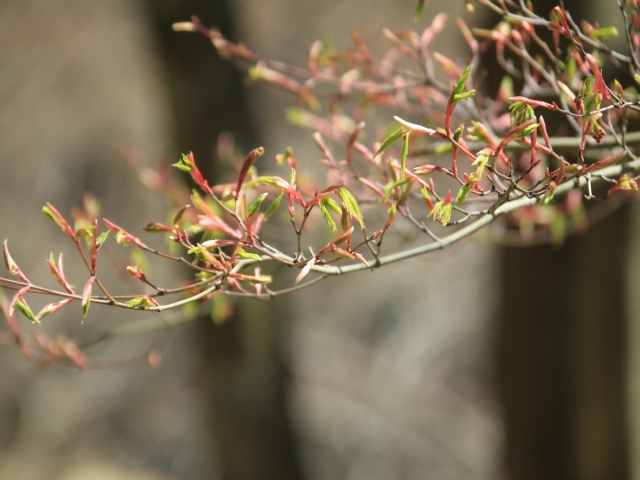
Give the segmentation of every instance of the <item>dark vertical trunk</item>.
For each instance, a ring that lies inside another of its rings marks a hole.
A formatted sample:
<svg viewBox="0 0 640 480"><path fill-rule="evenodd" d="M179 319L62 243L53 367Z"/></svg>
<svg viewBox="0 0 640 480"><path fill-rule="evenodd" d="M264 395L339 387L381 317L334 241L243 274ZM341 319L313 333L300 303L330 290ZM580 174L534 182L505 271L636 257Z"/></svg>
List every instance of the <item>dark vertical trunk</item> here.
<svg viewBox="0 0 640 480"><path fill-rule="evenodd" d="M506 429L507 478L520 480L535 479L592 480L609 478L622 479L629 478L628 440L625 393L626 352L625 267L628 244L629 208L624 208L594 227L585 237L569 239L563 247L501 248L502 307L497 320L497 376Z"/></svg>
<svg viewBox="0 0 640 480"><path fill-rule="evenodd" d="M569 238L562 247L545 246L528 248L500 247L502 301L496 324L496 369L499 395L503 406L506 435L506 477L515 480L572 480L627 479L630 475L626 410L626 344L625 273L629 234L630 210L625 207L600 223L593 225L585 236ZM565 6L578 22L590 5L584 2L566 1ZM533 3L539 15L547 15L558 2L541 0Z"/></svg>
<svg viewBox="0 0 640 480"><path fill-rule="evenodd" d="M201 383L204 403L210 406L210 418L203 419L214 431L223 478L230 480L286 480L300 477L285 408L285 378L277 347L277 303L271 303L258 309L255 304L245 305L239 314L225 324L216 326L208 316L197 323L199 343L193 347L203 359ZM205 25L216 26L228 37L234 38L230 2L221 0L192 0L186 1L155 0L142 2L150 17L150 25L155 35L170 87L176 128L176 140L180 152L193 151L200 167L210 179L215 177L214 152L218 134L225 129L232 132L245 150L255 148L255 133L244 99L242 75L218 57L208 40L192 34L177 34L170 29L173 22L189 20L191 14L197 14Z"/></svg>

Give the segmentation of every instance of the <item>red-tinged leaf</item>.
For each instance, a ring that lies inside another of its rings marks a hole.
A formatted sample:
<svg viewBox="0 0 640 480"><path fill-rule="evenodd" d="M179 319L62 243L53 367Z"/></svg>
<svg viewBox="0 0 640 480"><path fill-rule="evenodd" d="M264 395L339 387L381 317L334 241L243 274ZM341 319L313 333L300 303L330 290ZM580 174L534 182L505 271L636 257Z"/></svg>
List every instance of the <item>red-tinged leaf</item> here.
<svg viewBox="0 0 640 480"><path fill-rule="evenodd" d="M3 250L5 266L8 272L15 276L18 276L22 281L26 283L30 283L27 277L23 273L11 256L8 249L8 242L9 241L5 240L3 246Z"/></svg>
<svg viewBox="0 0 640 480"><path fill-rule="evenodd" d="M91 269L91 271L94 275L96 271L97 259L97 255L99 247L97 240L97 229L98 221L94 219L94 224L91 232L91 236L89 240L89 250Z"/></svg>
<svg viewBox="0 0 640 480"><path fill-rule="evenodd" d="M397 207L394 203L389 209L388 215L388 219L385 225L384 229L385 231L389 229L394 220L396 215Z"/></svg>
<svg viewBox="0 0 640 480"><path fill-rule="evenodd" d="M539 126L534 117L509 131L497 147L494 153L494 156L501 152L504 147L512 141L519 138L523 138L533 133Z"/></svg>
<svg viewBox="0 0 640 480"><path fill-rule="evenodd" d="M232 237L238 238L242 237L239 231L234 230L220 218L216 216L211 217L203 215L197 215L198 223L203 229L211 231L218 231L226 234Z"/></svg>
<svg viewBox="0 0 640 480"><path fill-rule="evenodd" d="M335 246L345 242L350 239L354 230L353 226L350 228L334 240L321 249L316 256L319 257L328 252Z"/></svg>
<svg viewBox="0 0 640 480"><path fill-rule="evenodd" d="M610 100L610 95L603 78L602 73L600 69L596 59L591 54L587 53L586 58L589 63L590 67L596 78L595 84L593 88L594 91L601 94L605 100Z"/></svg>
<svg viewBox="0 0 640 480"><path fill-rule="evenodd" d="M192 152L189 152L189 154L182 154L180 161L171 165L183 171L188 172L196 184L206 193L210 195L214 193L196 165L195 158Z"/></svg>
<svg viewBox="0 0 640 480"><path fill-rule="evenodd" d="M279 177L274 176L273 178L275 186L276 186L300 202L304 207L305 203L297 190L285 180Z"/></svg>
<svg viewBox="0 0 640 480"><path fill-rule="evenodd" d="M206 248L199 244L194 250L198 249L196 250L201 254L204 259L216 269L225 272L227 271L227 269L222 261L218 259L215 255Z"/></svg>
<svg viewBox="0 0 640 480"><path fill-rule="evenodd" d="M546 127L546 124L543 117L541 116L540 115L539 120L540 126L542 131L546 146L550 149L552 149L552 147L548 134Z"/></svg>
<svg viewBox="0 0 640 480"><path fill-rule="evenodd" d="M344 249L337 247L333 244L331 251L336 254L342 257L347 258L351 260L357 259L356 258L355 254L348 251Z"/></svg>
<svg viewBox="0 0 640 480"><path fill-rule="evenodd" d="M530 105L533 107L538 107L545 108L549 110L557 110L558 108L557 104L554 102L550 104L546 102L538 100L531 99L526 97L518 96L508 98L508 100L515 102L519 102Z"/></svg>
<svg viewBox="0 0 640 480"><path fill-rule="evenodd" d="M331 191L327 191L319 192L319 194L316 190L316 194L313 198L306 202L307 209L311 206L319 203L325 199L333 194L333 192Z"/></svg>
<svg viewBox="0 0 640 480"><path fill-rule="evenodd" d="M296 285L308 275L312 268L315 264L316 260L315 256L311 258L301 270L297 277L296 276L295 283Z"/></svg>
<svg viewBox="0 0 640 480"><path fill-rule="evenodd" d="M155 223L150 223L143 227L143 231L150 233L163 233L161 232L175 233L175 228L166 225L158 222L153 222Z"/></svg>
<svg viewBox="0 0 640 480"><path fill-rule="evenodd" d="M585 169L585 173L604 168L608 166L613 165L621 161L627 155L626 151L623 151L605 158L598 161L590 165Z"/></svg>
<svg viewBox="0 0 640 480"><path fill-rule="evenodd" d="M236 187L236 189L233 194L234 198L238 198L238 195L247 173L249 169L258 158L263 155L264 151L264 147L258 147L250 152L245 158L241 167Z"/></svg>
<svg viewBox="0 0 640 480"><path fill-rule="evenodd" d="M116 234L116 235L122 231L122 229L108 220L107 219L103 219L103 221L105 225L112 233Z"/></svg>
<svg viewBox="0 0 640 480"><path fill-rule="evenodd" d="M51 272L59 283L66 289L68 293L74 293L73 288L67 281L64 275L63 262L63 257L61 252L58 262L58 265L56 265L52 255L51 254L50 259L46 260L46 263Z"/></svg>
<svg viewBox="0 0 640 480"><path fill-rule="evenodd" d="M255 66L249 68L248 73L251 79L257 81L263 81L279 87L296 94L300 93L301 87L300 83L295 80L276 70L274 70L268 67L265 62L260 61L255 64Z"/></svg>
<svg viewBox="0 0 640 480"><path fill-rule="evenodd" d="M56 302L48 304L41 309L36 316L36 319L40 322L42 318L50 314L55 312L60 309L65 305L74 301L70 298L69 298Z"/></svg>
<svg viewBox="0 0 640 480"><path fill-rule="evenodd" d="M358 31L354 28L352 28L352 40L356 49L362 54L364 62L370 62L373 60L373 56L362 40L360 35Z"/></svg>
<svg viewBox="0 0 640 480"><path fill-rule="evenodd" d="M377 186L367 179L363 177L358 177L358 180L370 189L374 191L376 194L382 198L384 198L385 195L383 191Z"/></svg>
<svg viewBox="0 0 640 480"><path fill-rule="evenodd" d="M612 195L615 191L638 191L638 185L636 181L627 174L622 174L624 175L620 176L616 184L608 191L608 195Z"/></svg>
<svg viewBox="0 0 640 480"><path fill-rule="evenodd" d="M9 314L9 306L7 302L3 295L2 300L2 309L5 319L14 338L17 342L21 343L21 331L19 323L17 319L14 315Z"/></svg>
<svg viewBox="0 0 640 480"><path fill-rule="evenodd" d="M134 266L127 266L126 269L130 275L137 279L141 281L146 282L146 278L144 274L137 265L132 265Z"/></svg>
<svg viewBox="0 0 640 480"><path fill-rule="evenodd" d="M370 268L370 266L369 264L362 254L354 252L355 257L362 263L366 266Z"/></svg>
<svg viewBox="0 0 640 480"><path fill-rule="evenodd" d="M266 284L271 283L272 279L270 275L262 275L258 277L256 276L248 275L240 273L231 273L230 275L237 280L246 281L253 284L257 283L262 284Z"/></svg>
<svg viewBox="0 0 640 480"><path fill-rule="evenodd" d="M140 248L145 249L149 248L137 237L125 231L125 230L109 221L106 219L102 219L108 229L116 235L115 239L118 244L126 244L131 243Z"/></svg>
<svg viewBox="0 0 640 480"><path fill-rule="evenodd" d="M92 286L95 281L96 277L95 276L91 276L85 285L83 290L82 301L82 323L87 315L90 307L91 299Z"/></svg>
<svg viewBox="0 0 640 480"><path fill-rule="evenodd" d="M64 339L61 343L61 349L65 356L71 360L75 365L84 370L88 367L89 363L88 357L84 353L75 343L68 339Z"/></svg>
<svg viewBox="0 0 640 480"><path fill-rule="evenodd" d="M25 287L24 287L17 292L13 297L8 307L8 313L11 317L14 313L15 307L17 302L23 301L23 295L27 293L29 291L30 287L29 286Z"/></svg>
<svg viewBox="0 0 640 480"><path fill-rule="evenodd" d="M316 41L310 46L307 56L307 66L310 72L314 75L318 72L318 61L323 45L321 41Z"/></svg>
<svg viewBox="0 0 640 480"><path fill-rule="evenodd" d="M52 204L48 203L42 208L43 213L61 227L62 231L74 238L74 231L68 223L55 207Z"/></svg>
<svg viewBox="0 0 640 480"><path fill-rule="evenodd" d="M325 158L331 166L336 166L336 161L334 157L331 152L326 145L321 134L315 131L312 137L314 141L323 154Z"/></svg>
<svg viewBox="0 0 640 480"><path fill-rule="evenodd" d="M177 227L181 224L182 217L185 212L185 211L191 206L187 204L182 206L175 215L173 219L172 224Z"/></svg>
<svg viewBox="0 0 640 480"><path fill-rule="evenodd" d="M441 138L446 138L446 136L440 133L433 129L409 122L397 116L394 116L394 119L406 128L412 132L421 133L426 134L430 136L437 136ZM398 137L398 139L405 135L403 131Z"/></svg>
<svg viewBox="0 0 640 480"><path fill-rule="evenodd" d="M227 246L232 245L236 245L240 246L244 243L238 240L224 239L214 239L212 240L208 240L199 245L202 247L207 248L215 248Z"/></svg>

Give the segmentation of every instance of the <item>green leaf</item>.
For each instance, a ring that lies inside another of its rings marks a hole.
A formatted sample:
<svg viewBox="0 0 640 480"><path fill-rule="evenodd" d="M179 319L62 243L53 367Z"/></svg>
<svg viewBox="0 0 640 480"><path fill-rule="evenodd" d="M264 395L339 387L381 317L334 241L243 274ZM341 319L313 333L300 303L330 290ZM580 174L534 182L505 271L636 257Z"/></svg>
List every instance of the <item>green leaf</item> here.
<svg viewBox="0 0 640 480"><path fill-rule="evenodd" d="M374 158L380 154L392 144L401 138L405 133L405 129L401 128L392 133L384 140L374 156Z"/></svg>
<svg viewBox="0 0 640 480"><path fill-rule="evenodd" d="M185 211L191 206L189 205L183 205L174 216L172 223L174 226L179 224Z"/></svg>
<svg viewBox="0 0 640 480"><path fill-rule="evenodd" d="M252 253L247 252L243 249L238 250L238 256L239 256L244 259L249 259L258 261L262 261L262 259L260 255Z"/></svg>
<svg viewBox="0 0 640 480"><path fill-rule="evenodd" d="M85 285L83 290L82 301L82 322L83 324L85 319L88 313L91 301L92 286L96 278L95 276L91 276Z"/></svg>
<svg viewBox="0 0 640 480"><path fill-rule="evenodd" d="M174 164L172 164L172 166L186 172L191 172L192 170L192 166L191 162L185 154L182 154L180 161Z"/></svg>
<svg viewBox="0 0 640 480"><path fill-rule="evenodd" d="M281 192L274 200L269 207L265 213L264 219L266 219L274 213L277 209L278 208L282 198L285 192Z"/></svg>
<svg viewBox="0 0 640 480"><path fill-rule="evenodd" d="M364 224L363 217L361 213L356 200L352 193L348 190L343 187L338 189L338 193L344 204L348 212L351 217L355 217L358 221L361 228L364 229Z"/></svg>
<svg viewBox="0 0 640 480"><path fill-rule="evenodd" d="M32 322L36 324L40 324L40 322L35 315L26 304L19 300L17 301L16 301L15 305L20 312L27 318Z"/></svg>
<svg viewBox="0 0 640 480"><path fill-rule="evenodd" d="M99 246L103 244L107 239L108 237L110 232L108 231L104 231L106 232L101 233L96 240L96 245Z"/></svg>
<svg viewBox="0 0 640 480"><path fill-rule="evenodd" d="M472 96L477 92L475 91L477 90L473 89L459 94L454 94L453 99L454 103L465 98Z"/></svg>
<svg viewBox="0 0 640 480"><path fill-rule="evenodd" d="M248 216L250 217L257 211L258 211L262 203L267 196L267 192L266 192L262 194L251 204L251 205L248 210Z"/></svg>
<svg viewBox="0 0 640 480"><path fill-rule="evenodd" d="M391 182L386 185L385 186L385 195L381 201L385 202L389 199L394 188L404 185L408 184L410 180L409 178L403 178L405 179L400 179L394 182Z"/></svg>
<svg viewBox="0 0 640 480"><path fill-rule="evenodd" d="M403 180L406 176L406 164L409 147L409 139L410 133L408 132L404 134L404 140L401 158L401 177Z"/></svg>
<svg viewBox="0 0 640 480"><path fill-rule="evenodd" d="M455 102L455 96L461 94L471 73L473 67L474 66L470 65L465 69L465 71L460 79L457 83L455 87L453 92L454 100ZM475 93L474 89L471 91Z"/></svg>
<svg viewBox="0 0 640 480"><path fill-rule="evenodd" d="M521 102L517 101L509 106L510 112L510 119L512 123L518 125L536 117L533 108L528 104Z"/></svg>
<svg viewBox="0 0 640 480"><path fill-rule="evenodd" d="M320 200L327 205L326 206L333 210L336 214L340 215L342 214L342 210L338 204L330 197L324 197L324 198Z"/></svg>
<svg viewBox="0 0 640 480"><path fill-rule="evenodd" d="M618 30L614 27L602 27L604 28L599 28L594 30L591 34L591 37L595 39L601 38L602 39L608 38L614 36L618 36Z"/></svg>
<svg viewBox="0 0 640 480"><path fill-rule="evenodd" d="M132 308L141 306L144 302L145 301L144 297L136 297L126 302L125 305Z"/></svg>
<svg viewBox="0 0 640 480"><path fill-rule="evenodd" d="M256 185L265 185L276 186L276 184L275 180L273 176L262 176L254 179L250 182L251 184Z"/></svg>
<svg viewBox="0 0 640 480"><path fill-rule="evenodd" d="M419 0L419 2L414 11L414 21L418 21L422 15L424 10L424 8L425 0Z"/></svg>
<svg viewBox="0 0 640 480"><path fill-rule="evenodd" d="M517 133L516 138L523 138L529 135L539 128L540 124L536 123L533 124L528 126L521 131Z"/></svg>
<svg viewBox="0 0 640 480"><path fill-rule="evenodd" d="M458 192L457 196L455 201L456 205L461 205L466 198L470 192L471 188L469 184L467 183L463 185L462 185Z"/></svg>
<svg viewBox="0 0 640 480"><path fill-rule="evenodd" d="M429 214L429 216L433 216L434 220L440 221L443 226L446 226L450 221L452 211L452 207L453 207L451 203L446 204L444 201L438 201L434 206L432 210Z"/></svg>
<svg viewBox="0 0 640 480"><path fill-rule="evenodd" d="M321 200L319 204L320 209L323 216L326 222L332 231L335 232L337 231L337 226L335 222L331 216L330 210L326 203Z"/></svg>

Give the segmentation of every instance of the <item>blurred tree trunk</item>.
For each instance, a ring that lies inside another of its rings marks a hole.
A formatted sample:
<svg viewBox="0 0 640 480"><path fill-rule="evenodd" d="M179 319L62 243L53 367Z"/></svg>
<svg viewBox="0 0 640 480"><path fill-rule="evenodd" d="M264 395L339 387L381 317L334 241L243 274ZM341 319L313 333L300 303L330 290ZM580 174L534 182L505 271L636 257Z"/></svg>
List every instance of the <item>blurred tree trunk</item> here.
<svg viewBox="0 0 640 480"><path fill-rule="evenodd" d="M626 411L626 346L625 271L629 234L629 208L625 207L595 226L583 238L571 238L561 247L501 248L502 305L497 324L497 372L506 428L507 478L520 480L533 479L593 480L614 478L623 480L629 477L628 438Z"/></svg>
<svg viewBox="0 0 640 480"><path fill-rule="evenodd" d="M569 238L561 247L545 246L526 248L501 247L501 306L496 325L497 382L506 428L506 477L515 480L574 480L629 479L630 475L626 385L627 350L626 346L627 318L625 283L630 230L630 209L627 205L603 221L592 226L585 236ZM585 1L564 3L576 21L582 16L594 18L593 8L585 16ZM545 16L559 2L546 0L535 2L536 11Z"/></svg>
<svg viewBox="0 0 640 480"><path fill-rule="evenodd" d="M208 316L197 323L199 344L194 346L203 358L202 373L202 394L210 408L211 424L217 444L223 478L229 480L283 480L300 478L285 406L285 378L277 347L280 303L270 302L267 308L258 308L257 304L244 305L240 313L223 325L215 325ZM234 38L232 12L228 1L194 0L177 2L169 0L146 0L143 4L149 15L151 28L158 42L159 53L164 64L172 98L177 145L180 152L193 151L201 168L209 178L215 178L214 151L219 133L224 130L231 131L243 149L248 150L256 147L255 132L245 100L242 75L218 57L210 42L201 36L173 32L171 26L173 22L189 20L194 13L208 26L217 26L226 37Z"/></svg>

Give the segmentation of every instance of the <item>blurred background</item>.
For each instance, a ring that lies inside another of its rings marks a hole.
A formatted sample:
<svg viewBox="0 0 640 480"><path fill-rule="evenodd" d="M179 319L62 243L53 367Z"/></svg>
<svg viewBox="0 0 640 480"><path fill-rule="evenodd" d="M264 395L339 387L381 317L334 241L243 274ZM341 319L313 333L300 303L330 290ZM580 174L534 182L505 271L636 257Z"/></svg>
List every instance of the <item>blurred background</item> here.
<svg viewBox="0 0 640 480"><path fill-rule="evenodd" d="M100 343L87 352L110 368L86 372L28 364L10 343L6 325L0 330L0 479L134 479L325 480L342 479L640 479L634 440L639 430L637 365L640 309L637 294L637 208L630 205L559 247L518 248L495 244L486 232L449 250L388 267L383 271L333 279L304 292L269 302L243 302L228 322L216 325L207 317L164 333ZM0 12L0 235L8 239L12 254L34 282L48 281L44 260L51 252L64 252L70 277L83 278L63 235L39 211L49 201L65 214L90 190L102 204L102 214L133 233L150 221L164 221L164 199L142 187L122 157L174 164L181 152L193 151L210 178L216 177L216 141L221 132L230 131L244 151L265 145L266 161L292 144L300 164L313 165L320 157L307 132L286 124L285 113L292 99L259 84L247 89L241 74L219 59L206 38L171 31L171 24L195 15L266 56L301 65L313 40L331 37L338 48L346 47L354 24L372 50L384 51L383 29L422 28L441 10L450 14L448 34L457 35L453 18L464 14L464 2L428 1L425 18L416 26L412 19L414 0L341 1L281 0L113 0L104 3L79 0L2 0ZM84 326L70 308L45 323L44 330L87 338L110 327L141 318L94 306ZM580 2L579 13L606 25L617 22L615 3L596 2L590 11ZM465 47L445 36L436 48L455 58L465 59ZM150 346L161 350L163 361L159 369L146 368L143 361ZM170 284L180 270L154 270L158 283ZM535 2L540 11L550 10L555 2Z"/></svg>

